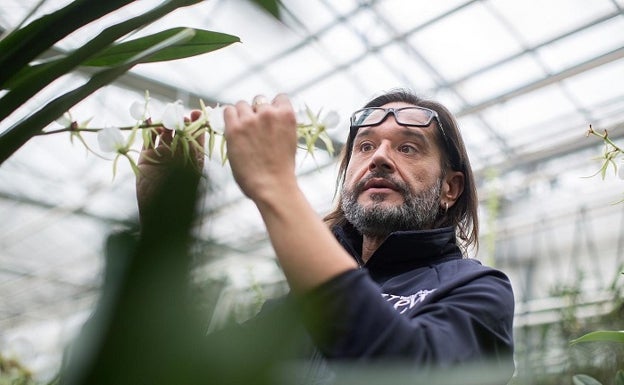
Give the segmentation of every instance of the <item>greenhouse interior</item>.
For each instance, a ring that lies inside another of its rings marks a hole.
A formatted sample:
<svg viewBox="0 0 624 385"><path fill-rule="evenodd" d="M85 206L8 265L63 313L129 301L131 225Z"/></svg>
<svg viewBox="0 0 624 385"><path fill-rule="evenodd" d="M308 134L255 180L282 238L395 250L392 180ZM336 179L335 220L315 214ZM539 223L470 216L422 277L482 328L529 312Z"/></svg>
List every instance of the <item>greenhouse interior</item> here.
<svg viewBox="0 0 624 385"><path fill-rule="evenodd" d="M296 163L299 186L320 217L334 208L340 151L349 133L349 115L380 93L398 88L410 89L423 97L441 102L456 116L477 183L480 228L478 249L471 249L467 256L504 272L511 281L515 299L514 336L515 372L511 384L570 384L574 375L584 372L609 385L624 368L623 343L569 344L591 330L622 330L624 274L624 103L624 0L444 0L440 1L372 0L282 0L275 2L210 0L176 8L119 40L130 39L181 26L223 33L240 39L213 51L175 60L140 63L73 105L64 116L84 128L133 127L132 104L149 102L149 116L158 121L171 102L183 107L186 115L197 109L250 102L255 95L287 94L298 111L308 111L320 118L336 111L340 122L326 131L336 151L316 142L314 150L298 149ZM11 375L6 362L13 362L35 384L54 380L62 366L64 351L92 315L102 296L107 238L139 221L133 168L126 157L104 152L95 132L63 132L63 119L54 119L7 157L0 167L0 309L0 378ZM240 190L218 145L205 159L197 221L193 228L194 252L192 282L209 291L211 312L203 320L208 331L231 320L244 321L257 312L263 301L290 291L256 206ZM117 8L75 30L46 50L39 59L65 55L86 45L107 28L157 8L161 1L142 0ZM0 121L0 136L57 97L95 78L93 67L78 67L46 85ZM5 37L42 16L56 11L73 2L65 0L3 0L0 6L0 29ZM142 141L138 138L127 156L135 158ZM273 14L261 4L274 3Z"/></svg>

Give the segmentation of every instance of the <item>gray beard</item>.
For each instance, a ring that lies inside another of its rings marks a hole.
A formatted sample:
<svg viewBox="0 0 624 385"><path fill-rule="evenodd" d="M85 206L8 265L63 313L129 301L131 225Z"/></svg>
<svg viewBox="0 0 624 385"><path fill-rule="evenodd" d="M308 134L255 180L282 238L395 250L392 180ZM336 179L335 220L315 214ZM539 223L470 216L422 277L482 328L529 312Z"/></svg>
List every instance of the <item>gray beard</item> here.
<svg viewBox="0 0 624 385"><path fill-rule="evenodd" d="M347 220L363 235L378 238L384 238L392 232L398 231L419 230L431 228L438 215L442 179L418 195L413 194L405 183L393 180L387 173L376 173L361 181L351 190L345 188L342 192L341 204ZM364 188L364 183L374 177L388 179L397 186L397 190L403 197L403 204L396 206L383 205L385 198L382 194L372 195L373 203L370 207L364 207L356 201Z"/></svg>

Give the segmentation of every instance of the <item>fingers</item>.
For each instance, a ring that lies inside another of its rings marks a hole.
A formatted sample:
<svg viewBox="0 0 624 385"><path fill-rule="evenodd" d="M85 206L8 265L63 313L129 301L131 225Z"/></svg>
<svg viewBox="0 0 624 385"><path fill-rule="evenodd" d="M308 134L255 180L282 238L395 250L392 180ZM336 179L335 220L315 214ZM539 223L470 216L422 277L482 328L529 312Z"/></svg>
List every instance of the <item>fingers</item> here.
<svg viewBox="0 0 624 385"><path fill-rule="evenodd" d="M252 113L257 113L265 107L269 107L269 106L281 108L283 107L292 108L292 106L288 95L282 93L279 94L271 101L263 94L256 95L250 104L247 102L242 100L238 102L233 106L226 106L224 113L224 117L229 114L228 120L232 120L235 114L240 117Z"/></svg>
<svg viewBox="0 0 624 385"><path fill-rule="evenodd" d="M263 121L265 125L268 121L267 119L284 119L278 117L292 112L293 108L289 96L282 93L275 96L271 102L265 95L260 94L255 96L250 103L242 100L233 105L225 107L223 116L226 128L224 133L227 139L229 135L227 131L242 129L251 125L256 125ZM294 120L294 112L292 114Z"/></svg>
<svg viewBox="0 0 624 385"><path fill-rule="evenodd" d="M202 113L200 110L192 110L191 113L190 117L193 122L197 120L201 117Z"/></svg>
<svg viewBox="0 0 624 385"><path fill-rule="evenodd" d="M261 107L265 105L269 105L269 101L267 97L263 95L257 95L253 98L252 103L252 108L255 112Z"/></svg>
<svg viewBox="0 0 624 385"><path fill-rule="evenodd" d="M173 130L171 130L163 128L159 128L159 133L160 141L168 145L172 142L173 138Z"/></svg>
<svg viewBox="0 0 624 385"><path fill-rule="evenodd" d="M282 93L277 95L274 99L272 104L276 106L277 107L281 107L292 108L292 104L287 94Z"/></svg>

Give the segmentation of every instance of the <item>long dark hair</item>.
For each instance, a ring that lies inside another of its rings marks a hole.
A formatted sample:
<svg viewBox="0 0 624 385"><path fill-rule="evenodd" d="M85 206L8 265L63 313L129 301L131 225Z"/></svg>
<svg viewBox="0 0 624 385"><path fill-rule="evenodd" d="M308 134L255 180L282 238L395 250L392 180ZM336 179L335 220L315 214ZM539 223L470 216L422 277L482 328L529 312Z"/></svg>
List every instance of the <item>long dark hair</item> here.
<svg viewBox="0 0 624 385"><path fill-rule="evenodd" d="M444 149L442 161L442 170L450 170L463 172L464 178L464 190L454 205L445 212L440 211L434 227L454 226L458 237L465 250L472 245L476 250L478 246L478 232L479 228L477 215L478 201L475 181L463 140L459 131L457 122L448 109L438 102L422 98L407 89L396 89L376 97L367 103L364 107L379 107L394 102L402 102L417 106L428 108L437 112L439 120L446 138L443 137L441 130L436 130L436 139L440 148ZM350 129L350 134L341 154L341 161L337 178L336 191L338 195L335 209L323 218L329 226L344 225L347 221L341 206L341 193L352 152L352 148L355 135Z"/></svg>

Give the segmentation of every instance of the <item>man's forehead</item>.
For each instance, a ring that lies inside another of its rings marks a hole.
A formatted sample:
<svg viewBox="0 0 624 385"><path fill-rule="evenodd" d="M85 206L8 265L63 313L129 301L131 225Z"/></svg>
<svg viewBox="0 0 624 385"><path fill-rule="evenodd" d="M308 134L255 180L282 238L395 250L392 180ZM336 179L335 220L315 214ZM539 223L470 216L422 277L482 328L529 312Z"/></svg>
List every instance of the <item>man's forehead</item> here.
<svg viewBox="0 0 624 385"><path fill-rule="evenodd" d="M363 127L359 128L355 136L356 141L358 138L376 136L388 137L393 136L423 140L428 140L431 135L432 135L431 124L427 127L415 127L398 125L391 127L376 125L378 126Z"/></svg>

